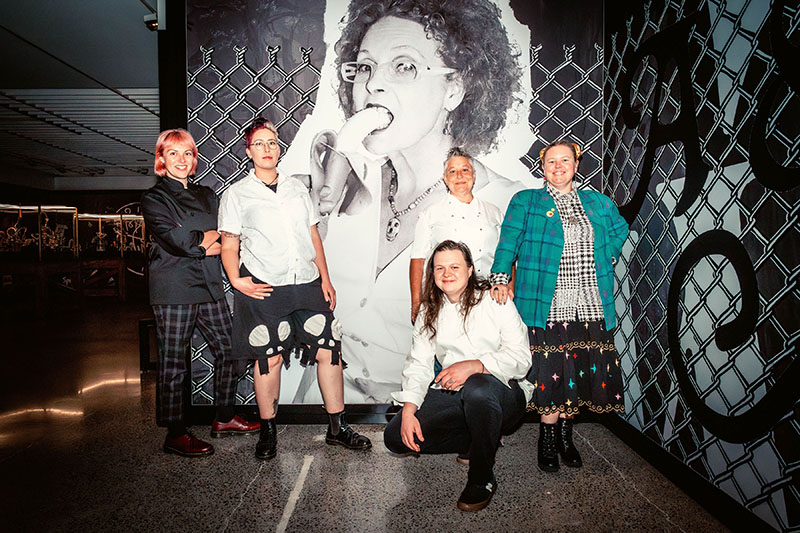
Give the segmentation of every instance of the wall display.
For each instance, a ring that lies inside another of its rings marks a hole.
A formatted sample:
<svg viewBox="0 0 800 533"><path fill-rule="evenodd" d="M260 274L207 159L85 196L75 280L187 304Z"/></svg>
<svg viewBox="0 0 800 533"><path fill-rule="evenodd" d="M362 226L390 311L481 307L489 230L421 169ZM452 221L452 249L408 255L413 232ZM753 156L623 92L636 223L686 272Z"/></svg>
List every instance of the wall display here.
<svg viewBox="0 0 800 533"><path fill-rule="evenodd" d="M617 302L619 325L616 334L627 385L625 419L669 453L778 530L800 530L800 493L797 476L800 445L800 359L800 265L800 225L796 220L800 206L798 129L800 79L795 65L800 41L800 12L796 2L656 1L641 5L606 2L604 145L602 190L614 198L632 228L616 273L620 286Z"/></svg>
<svg viewBox="0 0 800 533"><path fill-rule="evenodd" d="M241 131L254 116L263 115L278 125L283 152L279 170L309 182L322 214L320 228L338 301L336 314L342 324L346 403L387 404L391 392L399 389L401 369L411 341L410 294L408 283L409 247L420 210L447 194L439 184L447 149L460 144L478 157L476 195L504 209L515 191L541 185L537 151L549 141L567 135L589 148L584 164L586 184L600 182L602 66L602 7L593 2L569 2L555 6L546 2L436 1L249 1L206 2L195 0L187 4L187 35L189 128L200 150L197 180L221 193L245 174L248 166ZM282 378L281 403L321 403L313 371L294 364ZM210 402L211 361L198 334L193 350L194 404ZM389 4L417 4L421 15L417 21L384 17ZM239 387L243 401L253 401L248 377ZM576 3L587 15L579 29L575 24ZM548 27L554 20L566 21L560 33ZM466 74L455 79L449 65ZM388 47L387 35L398 41ZM390 201L396 195L405 201Z"/></svg>
<svg viewBox="0 0 800 533"><path fill-rule="evenodd" d="M77 209L69 206L39 205L28 206L0 204L0 258L19 261L28 260L66 260L73 259L78 255L77 238Z"/></svg>

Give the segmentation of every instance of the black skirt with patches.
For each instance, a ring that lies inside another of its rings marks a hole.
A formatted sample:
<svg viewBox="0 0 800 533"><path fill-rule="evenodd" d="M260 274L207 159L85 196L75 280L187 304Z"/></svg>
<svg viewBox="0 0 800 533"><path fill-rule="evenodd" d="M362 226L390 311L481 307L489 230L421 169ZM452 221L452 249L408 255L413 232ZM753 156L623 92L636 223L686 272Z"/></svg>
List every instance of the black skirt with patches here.
<svg viewBox="0 0 800 533"><path fill-rule="evenodd" d="M543 415L559 412L568 415L576 414L582 406L594 412L601 413L613 411L624 412L624 401L621 371L618 353L614 345L612 334L605 329L604 321L548 323L545 328L529 327L529 337L533 364L526 378L536 387L527 409Z"/></svg>
<svg viewBox="0 0 800 533"><path fill-rule="evenodd" d="M294 285L274 286L270 296L260 300L249 297L234 288L233 343L233 360L257 360L262 374L268 373L267 359L280 354L285 364L288 368L292 353L299 359L302 366L314 365L319 349L331 350L331 365L345 364L341 357L341 328L325 300L321 286L321 277L311 282ZM240 269L240 276L252 276L253 283L265 283L254 276L242 265Z"/></svg>

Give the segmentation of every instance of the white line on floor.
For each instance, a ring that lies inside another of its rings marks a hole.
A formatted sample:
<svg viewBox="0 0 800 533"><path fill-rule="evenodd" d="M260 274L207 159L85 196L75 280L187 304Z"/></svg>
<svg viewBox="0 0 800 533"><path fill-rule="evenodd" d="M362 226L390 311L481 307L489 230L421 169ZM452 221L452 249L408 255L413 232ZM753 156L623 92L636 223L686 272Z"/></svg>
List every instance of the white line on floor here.
<svg viewBox="0 0 800 533"><path fill-rule="evenodd" d="M294 487L289 497L282 517L276 529L276 533L285 533L289 521L292 515L310 469L310 466L313 461L314 457L310 455L306 455L299 475Z"/></svg>
<svg viewBox="0 0 800 533"><path fill-rule="evenodd" d="M580 437L596 454L612 467L613 470L626 482L630 485L633 490L652 506L663 514L667 522L685 533L687 532L682 527L671 520L668 512L662 509L640 491L633 480L628 478L610 461L595 448L589 440L574 429L574 433Z"/></svg>
<svg viewBox="0 0 800 533"><path fill-rule="evenodd" d="M250 488L259 476L266 463L262 462L252 480L250 481L245 489L240 496L239 501L237 505L227 517L223 526L220 533L224 533L227 529L231 518L243 504L245 496L250 489Z"/></svg>

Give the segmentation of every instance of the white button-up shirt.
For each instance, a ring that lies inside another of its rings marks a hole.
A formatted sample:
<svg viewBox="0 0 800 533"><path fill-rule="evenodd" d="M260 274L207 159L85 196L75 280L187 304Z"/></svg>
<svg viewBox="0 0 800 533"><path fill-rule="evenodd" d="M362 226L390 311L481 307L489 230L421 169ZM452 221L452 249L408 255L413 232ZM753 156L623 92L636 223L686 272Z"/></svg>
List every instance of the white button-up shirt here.
<svg viewBox="0 0 800 533"><path fill-rule="evenodd" d="M460 241L468 246L472 255L476 273L479 277L487 278L491 269L502 223L502 213L497 207L476 197L469 203L464 203L449 194L447 197L429 206L421 213L416 226L414 241L411 248L411 259L421 258L427 260L434 247L444 240Z"/></svg>
<svg viewBox="0 0 800 533"><path fill-rule="evenodd" d="M420 407L434 378L434 356L445 369L456 362L478 359L488 371L502 383L508 386L510 380L518 380L528 402L532 395L532 385L524 379L532 363L527 330L512 301L502 306L493 300L486 292L482 299L470 312L465 327L459 304L452 304L446 299L440 311L436 324L437 334L432 340L426 331L422 331L424 308L416 322L413 334L412 347L406 359L402 375L402 391L392 393L393 400L401 404L408 401Z"/></svg>
<svg viewBox="0 0 800 533"><path fill-rule="evenodd" d="M218 219L218 231L240 235L240 261L254 276L271 285L286 285L307 283L316 279L320 274L314 261L316 254L311 238L310 227L318 223L318 215L313 206L306 186L291 176L280 175L276 193L267 187L251 170L248 175L230 186L221 197Z"/></svg>

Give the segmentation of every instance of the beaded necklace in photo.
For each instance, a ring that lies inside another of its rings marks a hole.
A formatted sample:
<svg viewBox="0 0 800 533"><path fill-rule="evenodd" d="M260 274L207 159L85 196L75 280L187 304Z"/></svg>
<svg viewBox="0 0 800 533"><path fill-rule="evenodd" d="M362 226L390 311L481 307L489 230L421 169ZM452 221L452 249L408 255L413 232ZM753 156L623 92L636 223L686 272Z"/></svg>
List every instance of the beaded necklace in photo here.
<svg viewBox="0 0 800 533"><path fill-rule="evenodd" d="M393 217L388 220L385 236L390 243L395 240L399 234L400 224L400 217L406 214L412 210L437 187L444 181L438 180L413 201L403 210L397 212L394 195L397 193L398 183L396 170L390 164L391 172L391 177L389 186L389 190L387 198Z"/></svg>

